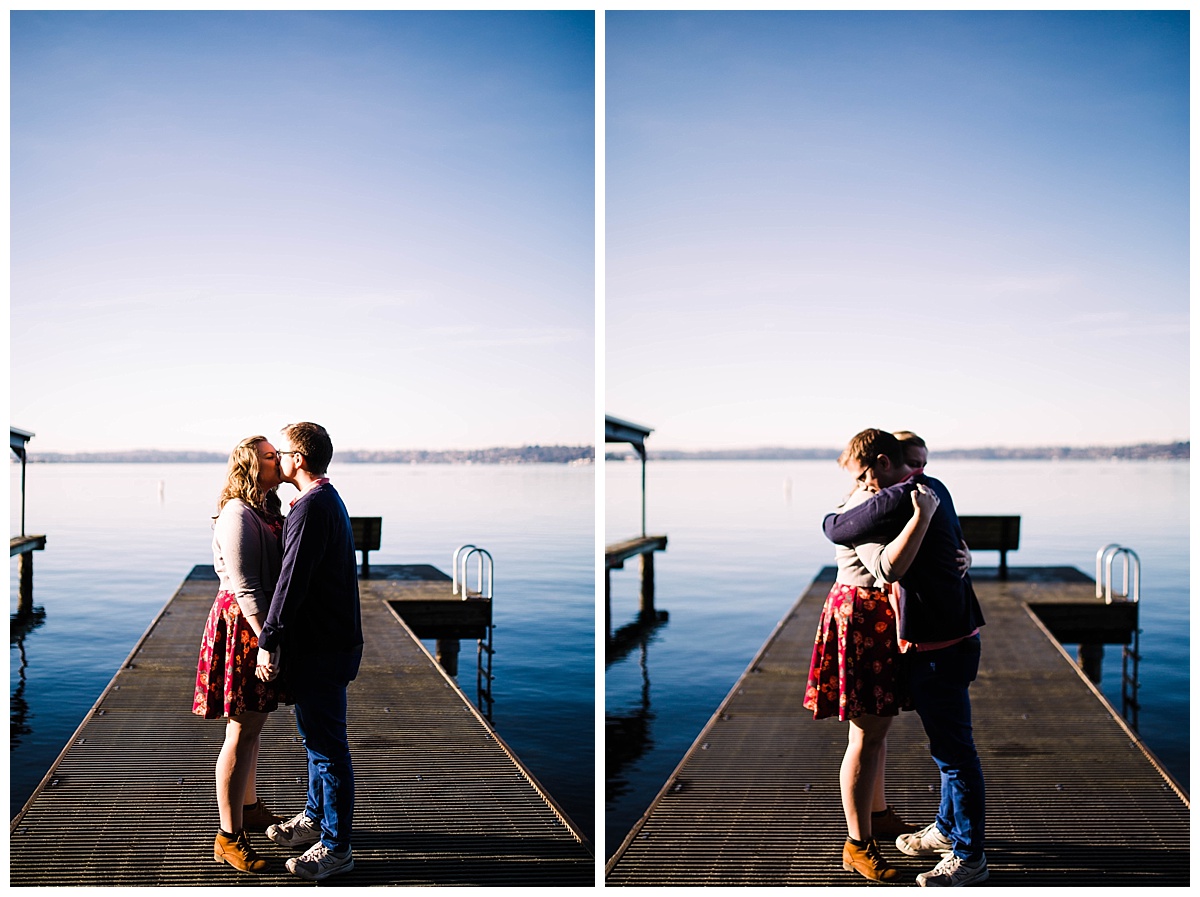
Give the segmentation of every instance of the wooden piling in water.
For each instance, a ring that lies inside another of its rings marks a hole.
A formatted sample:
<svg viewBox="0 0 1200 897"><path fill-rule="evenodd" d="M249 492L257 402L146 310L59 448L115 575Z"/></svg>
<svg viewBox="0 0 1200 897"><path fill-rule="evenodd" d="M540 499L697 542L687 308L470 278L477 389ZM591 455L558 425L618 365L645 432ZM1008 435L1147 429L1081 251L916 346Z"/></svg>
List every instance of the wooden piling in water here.
<svg viewBox="0 0 1200 897"><path fill-rule="evenodd" d="M10 557L14 555L18 556L18 598L17 617L26 617L33 612L33 551L45 549L46 535L23 535L10 537Z"/></svg>
<svg viewBox="0 0 1200 897"><path fill-rule="evenodd" d="M605 550L605 591L606 633L611 633L611 605L610 582L611 570L623 568L625 561L635 557L640 557L639 611L639 618L643 621L653 619L656 615L654 604L655 597L654 566L653 552L666 550L667 540L665 535L643 536L608 545Z"/></svg>

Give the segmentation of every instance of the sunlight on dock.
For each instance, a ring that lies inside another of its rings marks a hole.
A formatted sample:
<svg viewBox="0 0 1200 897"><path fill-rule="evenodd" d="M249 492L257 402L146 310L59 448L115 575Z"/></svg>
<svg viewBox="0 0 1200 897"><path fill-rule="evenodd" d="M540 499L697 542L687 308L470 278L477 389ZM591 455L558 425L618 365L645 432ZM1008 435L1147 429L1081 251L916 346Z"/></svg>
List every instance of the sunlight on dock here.
<svg viewBox="0 0 1200 897"><path fill-rule="evenodd" d="M987 785L987 853L992 885L1048 886L1185 885L1189 883L1189 797L1074 663L1028 605L1097 601L1093 580L1073 568L1009 568L1003 580L996 569L971 571L984 616L982 665L971 691L976 740ZM846 726L830 720L816 721L801 707L817 619L836 570L827 566L786 615L694 743L644 815L608 863L605 882L611 886L870 885L840 866L845 830L837 772L846 745ZM906 819L923 826L937 814L938 779L917 714L902 713L890 731L887 775L889 799ZM908 884L931 863L903 855L886 843L883 852Z"/></svg>
<svg viewBox="0 0 1200 897"><path fill-rule="evenodd" d="M366 643L360 676L350 685L348 728L356 775L355 868L338 885L593 885L595 874L590 844L409 630L387 599L363 594L362 613ZM289 853L260 835L251 835L255 849L273 865L266 876L240 875L212 860L212 840L218 824L213 775L224 726L190 714L200 635L218 583L212 567L198 565L159 614L10 827L10 885L299 885L282 867ZM287 817L303 806L307 778L305 754L289 709L282 707L271 715L262 737L258 791L269 807ZM386 568L375 568L381 585L388 581Z"/></svg>

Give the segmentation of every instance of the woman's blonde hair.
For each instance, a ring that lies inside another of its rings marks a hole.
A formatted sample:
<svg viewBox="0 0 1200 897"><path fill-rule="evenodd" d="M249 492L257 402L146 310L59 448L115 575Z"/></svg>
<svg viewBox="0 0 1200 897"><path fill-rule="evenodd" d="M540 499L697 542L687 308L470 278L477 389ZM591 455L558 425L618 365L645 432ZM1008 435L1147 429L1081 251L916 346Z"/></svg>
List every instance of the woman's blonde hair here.
<svg viewBox="0 0 1200 897"><path fill-rule="evenodd" d="M274 487L265 491L259 485L261 466L258 451L258 444L266 440L265 436L258 435L242 440L231 452L228 464L227 479L218 501L218 512L232 499L240 499L253 508L272 518L281 518L281 502Z"/></svg>

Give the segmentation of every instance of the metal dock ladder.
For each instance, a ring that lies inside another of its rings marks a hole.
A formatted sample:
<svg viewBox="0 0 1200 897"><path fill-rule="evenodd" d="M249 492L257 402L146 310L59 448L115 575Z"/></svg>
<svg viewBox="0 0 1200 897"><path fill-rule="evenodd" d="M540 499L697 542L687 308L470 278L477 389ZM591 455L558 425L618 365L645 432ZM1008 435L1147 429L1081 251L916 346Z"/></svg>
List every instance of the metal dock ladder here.
<svg viewBox="0 0 1200 897"><path fill-rule="evenodd" d="M1140 559L1131 549L1111 543L1098 550L1096 557L1096 597L1104 599L1105 603L1111 605L1115 599L1138 604L1140 597ZM1122 645L1122 684L1121 691L1122 713L1134 730L1138 730L1138 712L1140 705L1138 700L1140 648L1140 625L1134 625L1131 644ZM1114 560L1119 557L1123 560L1122 592L1114 595L1112 585L1112 569Z"/></svg>
<svg viewBox="0 0 1200 897"><path fill-rule="evenodd" d="M461 596L463 601L480 600L493 601L493 559L488 551L467 543L456 550L453 557L452 594ZM493 644L494 618L490 613L485 635L477 640L477 705L487 720L491 721L494 701L492 689L494 648ZM472 557L476 558L476 588L473 592L468 585L469 562Z"/></svg>

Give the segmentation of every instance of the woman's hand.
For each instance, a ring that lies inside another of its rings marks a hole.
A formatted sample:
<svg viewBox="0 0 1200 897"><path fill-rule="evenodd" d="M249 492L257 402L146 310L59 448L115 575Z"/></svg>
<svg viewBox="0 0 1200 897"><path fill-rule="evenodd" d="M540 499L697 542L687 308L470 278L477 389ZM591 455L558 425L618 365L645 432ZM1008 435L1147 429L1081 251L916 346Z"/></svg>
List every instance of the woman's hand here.
<svg viewBox="0 0 1200 897"><path fill-rule="evenodd" d="M279 674L278 655L260 648L258 651L255 674L261 681L273 681Z"/></svg>
<svg viewBox="0 0 1200 897"><path fill-rule="evenodd" d="M923 484L917 483L911 495L915 513L919 516L928 517L932 516L940 504L940 500L936 494Z"/></svg>

